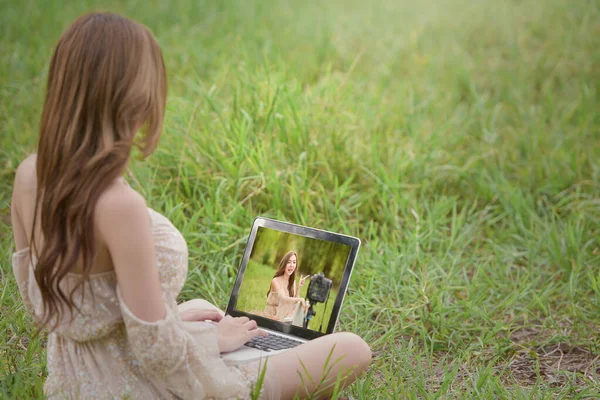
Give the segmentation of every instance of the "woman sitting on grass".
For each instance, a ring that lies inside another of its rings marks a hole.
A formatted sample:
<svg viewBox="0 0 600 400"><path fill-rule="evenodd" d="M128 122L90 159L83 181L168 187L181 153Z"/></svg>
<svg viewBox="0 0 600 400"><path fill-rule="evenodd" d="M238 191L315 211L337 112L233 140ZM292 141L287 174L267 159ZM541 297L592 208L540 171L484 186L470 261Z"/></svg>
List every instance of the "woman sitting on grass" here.
<svg viewBox="0 0 600 400"><path fill-rule="evenodd" d="M305 280L308 276L302 276L297 287L295 280L298 262L298 257L296 251L290 251L281 258L278 269L271 282L270 288L267 294L266 308L264 312L267 317L281 321L291 320L295 307L299 304L306 310L307 305L305 300L299 296L299 290L303 287Z"/></svg>
<svg viewBox="0 0 600 400"><path fill-rule="evenodd" d="M235 350L255 336L267 334L248 318L223 317L216 307L200 298L177 306L176 299L184 284L188 266L188 251L184 238L166 217L147 207L144 198L122 180L134 145L139 146L147 157L154 149L160 136L165 108L167 84L162 52L148 28L115 14L89 14L78 19L60 38L50 64L37 155L30 156L17 168L12 198L11 217L17 251L13 256L13 269L25 306L40 325L48 330L46 395L52 399L160 399L249 398L259 372L259 363L228 367L219 354ZM349 371L342 383L347 385L366 369L371 358L368 344L352 333L338 333L319 338L268 359L261 397L286 399L312 392L323 375L326 357L333 350L332 361L341 358L324 379L333 383L341 369ZM192 321L212 320L215 324L197 324ZM144 126L144 135L137 133Z"/></svg>

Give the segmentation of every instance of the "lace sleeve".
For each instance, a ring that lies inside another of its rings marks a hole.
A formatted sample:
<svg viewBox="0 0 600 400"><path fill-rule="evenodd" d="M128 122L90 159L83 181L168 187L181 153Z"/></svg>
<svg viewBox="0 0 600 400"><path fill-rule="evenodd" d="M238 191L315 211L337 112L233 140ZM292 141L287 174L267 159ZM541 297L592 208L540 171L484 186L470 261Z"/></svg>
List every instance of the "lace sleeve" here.
<svg viewBox="0 0 600 400"><path fill-rule="evenodd" d="M151 323L139 320L128 308L121 297L120 290L116 290L126 328L129 343L136 358L147 377L164 385L170 392L183 399L197 399L212 398L219 399L238 398L249 399L252 387L258 375L258 369L252 370L245 368L228 367L220 357L218 347L218 334L215 326L207 323L190 324L180 320L174 300L167 302L167 314L164 320Z"/></svg>

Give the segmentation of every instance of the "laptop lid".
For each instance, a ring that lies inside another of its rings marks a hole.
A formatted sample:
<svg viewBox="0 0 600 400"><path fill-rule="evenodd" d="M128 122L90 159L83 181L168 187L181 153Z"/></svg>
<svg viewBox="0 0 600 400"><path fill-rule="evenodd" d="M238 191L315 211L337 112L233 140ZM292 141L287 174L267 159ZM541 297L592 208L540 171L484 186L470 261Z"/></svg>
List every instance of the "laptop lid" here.
<svg viewBox="0 0 600 400"><path fill-rule="evenodd" d="M254 222L248 239L226 312L234 317L245 316L257 321L258 326L308 339L312 339L334 332L360 245L358 238L274 220L258 217ZM286 289L286 297L290 289L295 296L308 299L311 305L301 326L292 325L289 314L291 306L270 293L273 278L279 283L285 282L289 285ZM305 281L303 287L299 287L300 277L310 275Z"/></svg>

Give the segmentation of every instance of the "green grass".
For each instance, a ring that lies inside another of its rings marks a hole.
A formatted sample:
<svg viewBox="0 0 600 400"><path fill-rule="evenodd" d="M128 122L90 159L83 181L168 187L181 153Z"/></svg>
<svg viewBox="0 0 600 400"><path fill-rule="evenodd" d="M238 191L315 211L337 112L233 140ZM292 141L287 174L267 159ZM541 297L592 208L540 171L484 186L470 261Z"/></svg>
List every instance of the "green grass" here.
<svg viewBox="0 0 600 400"><path fill-rule="evenodd" d="M236 309L241 311L259 314L264 311L266 303L266 295L271 281L275 272L274 268L249 260L239 292L239 296ZM330 298L327 304L321 303L315 303L314 309L317 313L309 323L309 328L317 331L326 332L329 321L335 300L337 296L337 290L332 288L330 294ZM308 282L300 290L300 297L305 298L308 287Z"/></svg>
<svg viewBox="0 0 600 400"><path fill-rule="evenodd" d="M600 101L600 5L594 0L481 0L398 0L305 2L197 1L118 1L44 2L0 0L0 398L39 398L45 373L44 337L33 337L35 327L21 304L11 270L10 192L15 168L26 155L34 151L49 57L62 30L85 10L108 9L124 13L152 27L163 49L169 73L170 87L164 133L157 152L145 162L133 162L131 182L151 206L167 215L188 240L191 269L180 299L203 297L225 308L253 217L261 215L357 236L364 240L340 319L340 328L361 334L372 346L374 359L368 374L345 391L359 399L434 398L593 398L600 394Z"/></svg>

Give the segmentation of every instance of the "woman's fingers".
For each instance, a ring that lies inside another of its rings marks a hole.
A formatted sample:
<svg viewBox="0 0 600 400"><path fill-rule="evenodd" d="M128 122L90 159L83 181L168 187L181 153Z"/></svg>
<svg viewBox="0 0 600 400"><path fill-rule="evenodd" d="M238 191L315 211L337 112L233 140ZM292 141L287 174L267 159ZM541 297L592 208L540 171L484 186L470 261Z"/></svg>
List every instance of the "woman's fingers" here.
<svg viewBox="0 0 600 400"><path fill-rule="evenodd" d="M247 331L246 336L247 334L247 341L255 337L260 336L267 337L268 335L269 334L265 331L261 329L255 329Z"/></svg>
<svg viewBox="0 0 600 400"><path fill-rule="evenodd" d="M251 320L247 317L243 316L242 317L238 317L237 319L239 323L244 324Z"/></svg>
<svg viewBox="0 0 600 400"><path fill-rule="evenodd" d="M249 322L244 323L244 327L245 327L249 330L253 330L258 328L256 321L252 320L248 321Z"/></svg>

